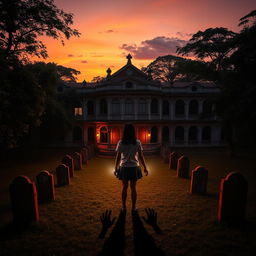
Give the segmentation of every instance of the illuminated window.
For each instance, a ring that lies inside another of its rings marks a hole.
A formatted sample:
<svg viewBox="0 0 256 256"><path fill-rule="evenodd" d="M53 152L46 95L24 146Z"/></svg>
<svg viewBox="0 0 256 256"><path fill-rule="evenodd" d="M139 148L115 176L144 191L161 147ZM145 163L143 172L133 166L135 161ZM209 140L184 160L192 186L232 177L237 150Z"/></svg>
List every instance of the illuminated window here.
<svg viewBox="0 0 256 256"><path fill-rule="evenodd" d="M82 107L75 107L74 110L74 115L77 116L82 116L83 114L83 112Z"/></svg>
<svg viewBox="0 0 256 256"><path fill-rule="evenodd" d="M108 143L109 140L108 131L106 127L101 127L100 132L100 142L103 143Z"/></svg>

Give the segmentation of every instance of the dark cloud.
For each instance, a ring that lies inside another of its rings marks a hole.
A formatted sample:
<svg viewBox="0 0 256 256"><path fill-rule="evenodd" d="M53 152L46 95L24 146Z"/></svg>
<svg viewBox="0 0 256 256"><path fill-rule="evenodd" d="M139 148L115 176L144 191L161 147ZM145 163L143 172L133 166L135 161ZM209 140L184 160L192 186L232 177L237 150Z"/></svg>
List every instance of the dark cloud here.
<svg viewBox="0 0 256 256"><path fill-rule="evenodd" d="M159 56L161 56L171 54L176 54L176 51L177 47L183 47L188 41L174 37L170 37L160 36L149 40L142 41L140 45L132 44L123 44L120 48L129 52L133 54L135 58L140 59L153 59Z"/></svg>
<svg viewBox="0 0 256 256"><path fill-rule="evenodd" d="M89 62L86 60L83 60L80 62L85 64Z"/></svg>
<svg viewBox="0 0 256 256"><path fill-rule="evenodd" d="M74 57L74 55L73 54L69 54L66 56L70 57Z"/></svg>
<svg viewBox="0 0 256 256"><path fill-rule="evenodd" d="M118 31L111 29L106 30L98 33L101 33L99 34L106 33L116 33Z"/></svg>

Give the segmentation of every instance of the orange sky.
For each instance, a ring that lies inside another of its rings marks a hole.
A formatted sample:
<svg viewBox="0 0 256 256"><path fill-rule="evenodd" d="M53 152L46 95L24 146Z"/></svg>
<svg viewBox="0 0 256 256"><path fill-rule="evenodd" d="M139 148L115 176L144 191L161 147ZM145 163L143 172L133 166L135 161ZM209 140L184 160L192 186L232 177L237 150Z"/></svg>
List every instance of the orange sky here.
<svg viewBox="0 0 256 256"><path fill-rule="evenodd" d="M138 68L148 65L152 60L161 55L174 54L177 43L184 44L189 38L192 33L211 27L226 27L234 31L238 31L237 23L240 18L255 8L254 0L139 0L54 0L57 6L67 12L72 12L74 15L74 28L77 28L82 34L80 38L73 38L65 42L63 47L60 42L45 37L43 40L47 47L49 56L45 61L50 62L55 62L65 66L74 68L82 72L78 77L78 81L84 80L89 81L95 76L106 76L106 68L110 67L114 72L126 63L124 57L129 51L133 56L133 62Z"/></svg>

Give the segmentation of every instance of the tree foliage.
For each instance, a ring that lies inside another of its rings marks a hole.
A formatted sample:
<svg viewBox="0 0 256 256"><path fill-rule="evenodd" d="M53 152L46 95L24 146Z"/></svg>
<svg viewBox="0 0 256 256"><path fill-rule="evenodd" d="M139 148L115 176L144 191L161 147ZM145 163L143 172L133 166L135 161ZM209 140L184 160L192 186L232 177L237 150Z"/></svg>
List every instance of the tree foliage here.
<svg viewBox="0 0 256 256"><path fill-rule="evenodd" d="M233 41L236 35L237 34L231 31L226 28L220 27L214 28L209 28L204 31L199 31L193 35L188 44L183 47L177 48L177 53L183 55L192 54L198 58L202 60L210 61L216 71L218 72L224 69L225 58L226 58L231 54L234 49Z"/></svg>
<svg viewBox="0 0 256 256"><path fill-rule="evenodd" d="M48 56L45 44L38 37L45 36L60 40L64 44L64 39L68 39L72 36L79 36L80 34L77 30L70 27L73 23L73 14L64 12L63 10L57 8L53 0L0 0L0 46L3 50L3 54L5 58L15 55L23 58L29 55L34 55L45 58Z"/></svg>
<svg viewBox="0 0 256 256"><path fill-rule="evenodd" d="M190 81L203 80L201 79L208 80L213 80L213 74L212 69L210 64L202 61L188 59L171 55L167 55L165 56L161 56L152 62L146 67L142 69L145 73L150 74L153 80L157 80L163 83L173 84L173 82L178 80L181 81Z"/></svg>

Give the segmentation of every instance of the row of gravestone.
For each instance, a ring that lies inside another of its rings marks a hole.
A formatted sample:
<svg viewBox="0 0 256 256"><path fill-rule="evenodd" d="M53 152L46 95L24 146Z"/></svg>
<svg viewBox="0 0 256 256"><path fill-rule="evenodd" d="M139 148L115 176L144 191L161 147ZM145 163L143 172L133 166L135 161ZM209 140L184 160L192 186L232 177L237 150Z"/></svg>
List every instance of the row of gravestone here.
<svg viewBox="0 0 256 256"><path fill-rule="evenodd" d="M235 225L244 222L245 218L247 196L248 190L248 183L241 173L237 172L230 172L225 178L221 179L220 186L219 200L218 209L218 221L220 222L225 221L231 224ZM184 156L180 156L177 152L172 152L168 149L162 149L161 151L164 161L169 160L169 169L174 169L177 173L177 177L185 178L189 178L190 164L188 158ZM190 189L190 193L195 194L206 194L207 190L208 174L208 170L201 166L197 166L191 173Z"/></svg>
<svg viewBox="0 0 256 256"><path fill-rule="evenodd" d="M38 203L48 202L55 199L55 188L54 175L47 171L41 171L36 177L36 184L29 179L28 177L21 175L15 178L9 187L11 203L12 207L13 218L13 222L17 225L22 226L27 224L33 221L39 221L39 210ZM74 177L74 170L82 170L82 164L87 164L88 160L92 158L94 154L94 150L92 146L86 146L81 149L80 153L76 152L71 155L73 156L67 155L62 159L62 163L56 169L57 187L71 184L70 183L70 178Z"/></svg>

